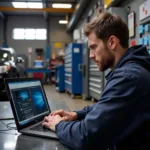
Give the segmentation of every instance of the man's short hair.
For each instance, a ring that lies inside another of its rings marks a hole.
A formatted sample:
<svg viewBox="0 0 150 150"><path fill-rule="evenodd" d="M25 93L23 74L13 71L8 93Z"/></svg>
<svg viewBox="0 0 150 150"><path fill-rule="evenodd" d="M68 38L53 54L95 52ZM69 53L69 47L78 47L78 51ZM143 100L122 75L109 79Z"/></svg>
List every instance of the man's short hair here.
<svg viewBox="0 0 150 150"><path fill-rule="evenodd" d="M128 28L126 24L121 18L120 16L106 12L102 13L101 13L98 18L96 18L89 23L86 24L84 28L84 32L85 36L89 36L90 33L93 32L96 34L97 38L101 39L102 41L107 42L107 41L111 35L112 35L116 36L119 40L120 41L120 45L124 48L128 48L129 32Z"/></svg>

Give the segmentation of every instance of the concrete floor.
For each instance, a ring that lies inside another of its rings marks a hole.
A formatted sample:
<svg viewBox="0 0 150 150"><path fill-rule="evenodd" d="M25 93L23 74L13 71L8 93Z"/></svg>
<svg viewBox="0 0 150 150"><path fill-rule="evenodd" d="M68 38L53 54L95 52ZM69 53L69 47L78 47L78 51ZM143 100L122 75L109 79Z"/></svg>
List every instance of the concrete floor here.
<svg viewBox="0 0 150 150"><path fill-rule="evenodd" d="M70 95L66 93L60 93L55 90L55 86L53 85L44 85L44 90L45 88L46 95L48 99L48 100L53 101L59 101L57 102L62 101L64 101L71 111L79 110L86 106L94 104L94 102L90 101L86 101L82 99L72 99Z"/></svg>

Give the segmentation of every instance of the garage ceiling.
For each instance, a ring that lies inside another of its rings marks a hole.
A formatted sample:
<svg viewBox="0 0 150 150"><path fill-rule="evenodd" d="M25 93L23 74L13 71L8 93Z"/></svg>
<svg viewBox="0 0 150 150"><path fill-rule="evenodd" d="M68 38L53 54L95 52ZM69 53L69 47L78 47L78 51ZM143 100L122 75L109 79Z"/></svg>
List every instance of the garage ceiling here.
<svg viewBox="0 0 150 150"><path fill-rule="evenodd" d="M5 21L7 17L7 16L16 15L40 15L44 16L45 20L47 20L50 18L47 16L55 16L64 17L69 21L67 27L67 31L69 32L73 31L73 30L80 19L82 15L92 2L92 0L0 0L0 17L2 17ZM43 6L44 7L40 9L26 8L14 8L12 4L12 2L42 2ZM52 4L55 3L59 3L68 4L72 4L72 8L68 9L60 8L52 8ZM94 1L99 1L97 0L96 0Z"/></svg>
<svg viewBox="0 0 150 150"><path fill-rule="evenodd" d="M3 17L13 15L44 15L44 17L49 15L52 16L64 16L69 15L70 17L73 13L75 9L76 4L80 1L78 0L0 0L0 16ZM15 8L13 7L12 2L42 2L43 4L43 8L41 9L35 9L19 8L21 9ZM54 3L59 3L72 4L72 8L70 9L56 9L52 8L52 4Z"/></svg>

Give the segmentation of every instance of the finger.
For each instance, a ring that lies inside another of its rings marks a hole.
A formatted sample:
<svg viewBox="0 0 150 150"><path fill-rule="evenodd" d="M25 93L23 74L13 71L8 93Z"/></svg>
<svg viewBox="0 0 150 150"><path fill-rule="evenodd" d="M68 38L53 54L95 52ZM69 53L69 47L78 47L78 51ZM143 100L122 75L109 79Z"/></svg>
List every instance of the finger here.
<svg viewBox="0 0 150 150"><path fill-rule="evenodd" d="M64 110L62 108L61 110L55 111L52 116L58 115L63 116L64 114Z"/></svg>
<svg viewBox="0 0 150 150"><path fill-rule="evenodd" d="M50 115L54 112L52 112L47 116L52 116Z"/></svg>
<svg viewBox="0 0 150 150"><path fill-rule="evenodd" d="M50 113L50 116L55 116L53 115L59 113L59 110L55 111L54 111Z"/></svg>
<svg viewBox="0 0 150 150"><path fill-rule="evenodd" d="M60 113L59 109L58 111L54 111L51 115L52 116L54 116Z"/></svg>
<svg viewBox="0 0 150 150"><path fill-rule="evenodd" d="M49 123L45 122L43 122L42 126L47 127L45 128L50 128L49 125Z"/></svg>
<svg viewBox="0 0 150 150"><path fill-rule="evenodd" d="M55 111L54 111L50 113L49 116L52 116Z"/></svg>
<svg viewBox="0 0 150 150"><path fill-rule="evenodd" d="M44 122L48 122L49 121L49 117L46 116L44 119Z"/></svg>
<svg viewBox="0 0 150 150"><path fill-rule="evenodd" d="M45 118L44 116L43 122L45 122Z"/></svg>

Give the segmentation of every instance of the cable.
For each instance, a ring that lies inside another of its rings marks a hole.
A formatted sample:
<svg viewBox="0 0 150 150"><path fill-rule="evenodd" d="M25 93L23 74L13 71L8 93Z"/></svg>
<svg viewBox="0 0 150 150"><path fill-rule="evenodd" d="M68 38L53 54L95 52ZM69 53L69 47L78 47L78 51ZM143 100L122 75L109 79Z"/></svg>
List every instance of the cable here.
<svg viewBox="0 0 150 150"><path fill-rule="evenodd" d="M16 123L8 123L7 126L7 128L15 129L16 131L16 127L9 126Z"/></svg>
<svg viewBox="0 0 150 150"><path fill-rule="evenodd" d="M16 127L9 126L12 124L16 124L14 123L10 123L6 124L1 120L0 120L2 124L6 126L8 128L6 129L0 130L1 131L7 131L12 130L16 130Z"/></svg>
<svg viewBox="0 0 150 150"><path fill-rule="evenodd" d="M1 120L0 120L2 124L6 126L8 128L6 129L0 130L0 134L1 133L7 134L18 135L18 133L12 133L14 132L10 133L12 132L8 132L6 131L11 131L16 130L16 127L9 126L12 124L16 124L14 123L9 123L7 124L5 123Z"/></svg>

